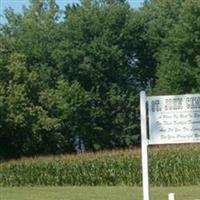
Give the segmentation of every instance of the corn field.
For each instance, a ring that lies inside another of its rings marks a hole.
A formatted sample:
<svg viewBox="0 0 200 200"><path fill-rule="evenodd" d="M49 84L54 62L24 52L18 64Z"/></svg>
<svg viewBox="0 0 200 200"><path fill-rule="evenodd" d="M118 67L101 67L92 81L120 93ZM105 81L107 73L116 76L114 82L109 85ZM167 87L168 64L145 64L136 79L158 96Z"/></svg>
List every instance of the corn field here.
<svg viewBox="0 0 200 200"><path fill-rule="evenodd" d="M95 153L89 153L77 155L70 155L52 156L33 158L23 158L19 160L1 161L0 166L0 186L72 186L89 186L104 185L113 186L117 185L140 186L142 182L141 165L141 154L140 149L133 149L131 150L120 150ZM200 185L200 145L182 145L176 146L161 146L151 147L149 151L149 164L150 182L152 186L171 186Z"/></svg>

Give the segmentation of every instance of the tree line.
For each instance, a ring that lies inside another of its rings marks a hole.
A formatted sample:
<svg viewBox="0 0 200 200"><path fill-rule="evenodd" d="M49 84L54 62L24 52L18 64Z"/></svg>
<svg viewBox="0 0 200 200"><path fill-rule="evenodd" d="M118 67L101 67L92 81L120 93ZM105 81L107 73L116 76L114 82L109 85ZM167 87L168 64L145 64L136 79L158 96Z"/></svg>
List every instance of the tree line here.
<svg viewBox="0 0 200 200"><path fill-rule="evenodd" d="M0 25L0 158L9 158L42 154L54 154L89 151L95 151L104 149L125 148L140 145L139 93L142 90L146 90L148 94L171 94L194 93L199 92L200 78L200 0L147 0L140 9L134 9L124 0L82 0L79 4L67 5L63 11L58 6L54 0L31 0L29 7L24 7L22 13L16 13L10 8L5 11L7 22Z"/></svg>

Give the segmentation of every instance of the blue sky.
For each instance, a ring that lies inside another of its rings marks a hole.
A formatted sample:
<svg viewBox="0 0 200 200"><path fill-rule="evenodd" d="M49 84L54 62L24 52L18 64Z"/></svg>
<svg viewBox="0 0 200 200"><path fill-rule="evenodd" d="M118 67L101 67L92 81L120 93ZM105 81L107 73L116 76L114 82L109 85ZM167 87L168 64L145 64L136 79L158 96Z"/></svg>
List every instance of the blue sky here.
<svg viewBox="0 0 200 200"><path fill-rule="evenodd" d="M4 17L3 16L3 12L6 8L11 7L17 12L21 12L22 8L23 5L28 6L29 4L29 0L0 0L0 23L4 23L5 21ZM80 1L78 0L56 0L57 4L59 5L61 9L65 7L65 5L69 4L70 3L77 3ZM143 2L145 0L128 0L130 4L132 7L136 8L140 7L140 6Z"/></svg>

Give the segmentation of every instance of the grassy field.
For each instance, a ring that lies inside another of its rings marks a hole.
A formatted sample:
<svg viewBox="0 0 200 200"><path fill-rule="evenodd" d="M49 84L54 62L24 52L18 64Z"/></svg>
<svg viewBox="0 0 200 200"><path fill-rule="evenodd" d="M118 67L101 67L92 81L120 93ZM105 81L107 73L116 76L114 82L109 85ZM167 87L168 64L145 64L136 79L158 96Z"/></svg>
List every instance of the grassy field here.
<svg viewBox="0 0 200 200"><path fill-rule="evenodd" d="M138 187L17 187L19 188L13 187L0 187L0 200L142 200L142 189ZM151 200L167 200L167 194L171 192L176 193L176 200L200 200L200 189L198 185L193 187L185 187L175 188L171 187L163 188L162 187L158 188L151 188Z"/></svg>

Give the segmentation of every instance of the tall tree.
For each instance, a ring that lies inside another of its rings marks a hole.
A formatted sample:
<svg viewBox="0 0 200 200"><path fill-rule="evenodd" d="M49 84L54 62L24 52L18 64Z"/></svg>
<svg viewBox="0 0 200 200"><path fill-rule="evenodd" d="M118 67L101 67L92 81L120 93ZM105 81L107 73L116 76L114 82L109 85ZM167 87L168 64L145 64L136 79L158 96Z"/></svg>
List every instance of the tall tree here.
<svg viewBox="0 0 200 200"><path fill-rule="evenodd" d="M96 136L95 146L99 148L106 148L130 146L135 142L138 135L138 101L136 97L140 88L142 87L142 82L138 77L143 77L138 74L139 70L138 60L136 55L138 43L138 34L139 26L137 20L132 20L132 18L138 19L137 12L131 9L128 4L120 1L99 1L84 0L81 5L72 7L67 7L64 25L66 36L65 40L60 45L60 50L57 57L65 79L72 82L76 79L86 91L92 91L98 97L95 101L96 112L98 112L98 116L94 113L92 118L91 125L95 124L100 128L91 134Z"/></svg>
<svg viewBox="0 0 200 200"><path fill-rule="evenodd" d="M163 93L187 93L194 92L199 90L199 71L200 39L199 35L200 35L199 17L200 9L200 5L199 1L194 0L190 1L186 0L181 4L177 22L174 27L170 30L168 35L165 39L165 45L160 52L159 57L159 62L157 75L158 79L155 90L158 92L160 91Z"/></svg>
<svg viewBox="0 0 200 200"><path fill-rule="evenodd" d="M58 20L59 11L57 6L53 0L43 0L41 1L32 1L30 7L24 9L22 14L15 14L12 9L5 10L5 14L8 22L1 26L0 35L0 65L1 87L0 97L1 99L1 115L0 142L2 147L0 152L1 156L14 156L29 155L47 152L43 149L44 139L44 135L48 133L50 138L52 134L50 134L59 124L59 120L49 116L49 113L45 110L43 105L39 101L40 92L47 88L52 87L56 84L58 75L59 74L53 57L53 51L54 51L59 38L60 31Z"/></svg>
<svg viewBox="0 0 200 200"><path fill-rule="evenodd" d="M59 9L54 0L33 0L28 8L24 8L22 14L15 14L13 10L11 9L6 10L5 13L8 23L3 26L2 31L5 36L6 40L2 44L8 51L21 53L26 56L26 64L29 70L33 70L38 71L44 83L51 84L56 81L56 79L59 75L59 71L56 67L54 56L54 52L56 49L57 44L61 39L61 28L59 22L60 17L60 13Z"/></svg>

